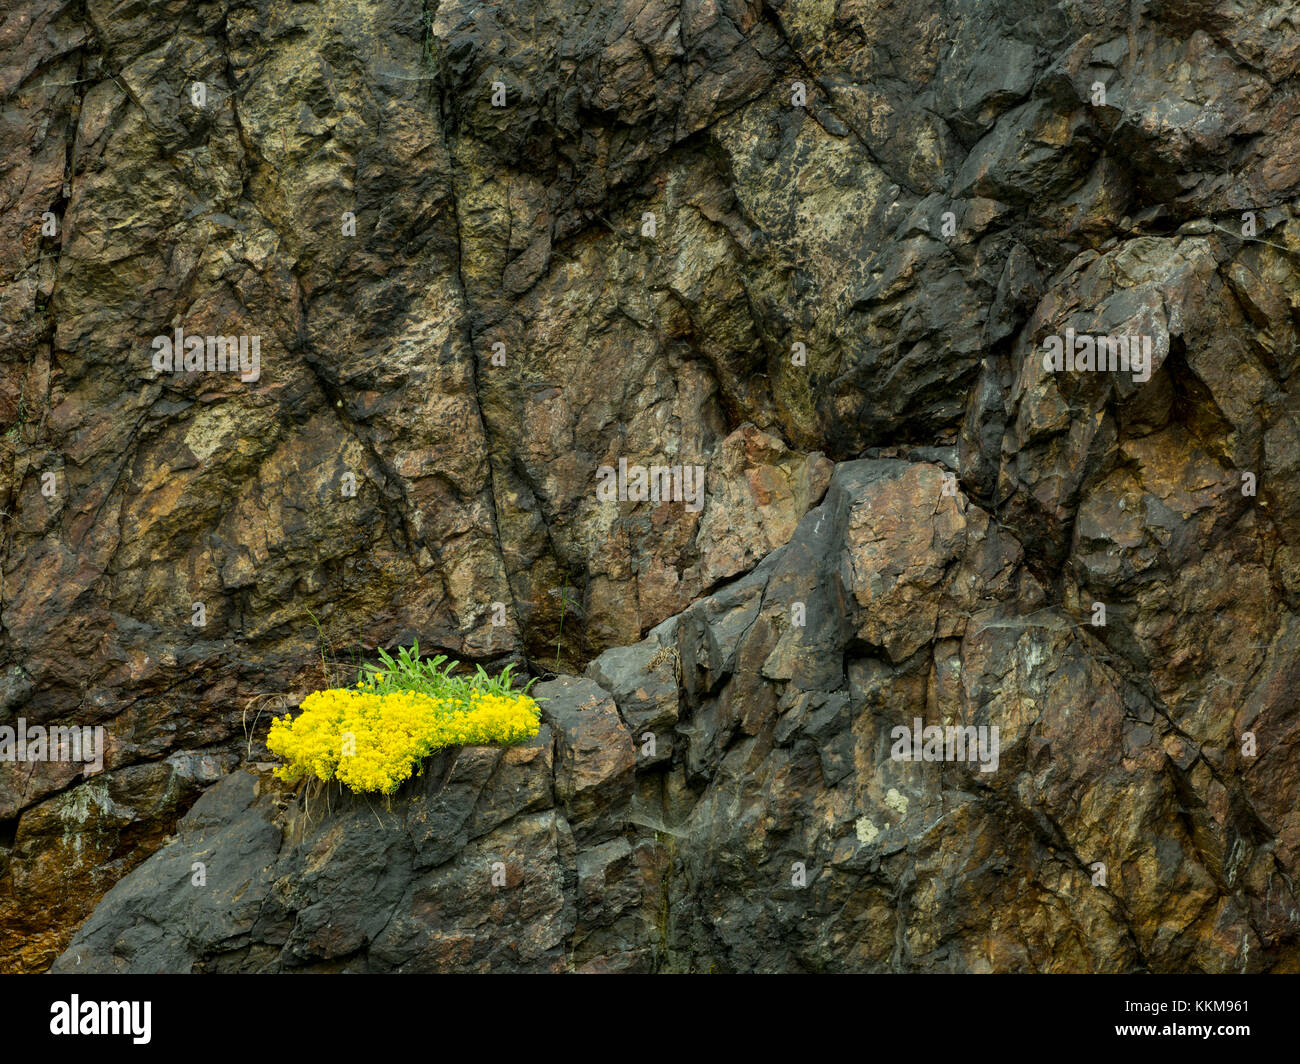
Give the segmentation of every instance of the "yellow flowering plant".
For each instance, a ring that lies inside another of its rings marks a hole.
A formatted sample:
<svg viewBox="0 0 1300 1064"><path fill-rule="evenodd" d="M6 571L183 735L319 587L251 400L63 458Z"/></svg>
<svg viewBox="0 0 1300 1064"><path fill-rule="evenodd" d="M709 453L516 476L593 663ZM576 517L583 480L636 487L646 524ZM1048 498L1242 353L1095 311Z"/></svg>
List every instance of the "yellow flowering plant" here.
<svg viewBox="0 0 1300 1064"><path fill-rule="evenodd" d="M540 707L527 693L534 680L515 691L508 666L498 677L490 677L480 666L471 677L451 675L458 664L441 655L429 661L420 660L417 641L410 650L401 647L397 660L380 650L381 667L364 665L353 688L334 688L313 692L303 701L299 717L274 719L267 740L268 749L286 760L275 773L289 783L304 778L338 781L354 791L392 794L435 751L453 745L511 745L536 737L540 727Z"/></svg>

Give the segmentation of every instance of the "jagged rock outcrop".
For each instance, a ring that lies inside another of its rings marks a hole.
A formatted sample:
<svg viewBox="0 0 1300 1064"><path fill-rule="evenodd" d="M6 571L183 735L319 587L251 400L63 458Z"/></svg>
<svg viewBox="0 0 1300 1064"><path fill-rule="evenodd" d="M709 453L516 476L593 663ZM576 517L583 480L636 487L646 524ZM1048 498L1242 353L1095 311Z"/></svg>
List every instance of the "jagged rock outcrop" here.
<svg viewBox="0 0 1300 1064"><path fill-rule="evenodd" d="M1300 19L1271 0L1159 0L1131 5L1012 0L741 0L614 3L226 0L15 0L0 20L0 721L105 727L105 770L0 760L0 966L47 969L112 885L131 872L81 933L83 965L139 931L130 904L213 922L187 942L130 940L139 965L503 967L512 955L474 929L515 919L521 966L656 968L1296 968L1294 879L1300 828L1295 677L1300 575L1300 421L1294 388L1300 299ZM257 769L268 710L294 705L322 680L316 621L339 660L407 641L484 664L543 662L566 676L534 754L462 752L419 781L449 834L415 842L413 790L362 843L360 806L308 817ZM998 722L1006 748L995 774L881 760L886 724L915 717ZM190 844L225 831L288 892L254 913L214 896L164 895ZM1065 333L1149 336L1151 376L1046 372L1043 339ZM602 499L597 470L620 462L706 468L701 506ZM151 340L185 333L259 338L260 372L157 372ZM539 877L464 909L463 880L510 839ZM361 863L385 881L366 913ZM1077 878L1092 860L1107 863L1106 888ZM809 885L784 888L798 860Z"/></svg>
<svg viewBox="0 0 1300 1064"><path fill-rule="evenodd" d="M293 795L261 771L240 770L207 791L181 822L177 838L112 888L55 966L55 971L446 971L450 970L957 971L1255 971L1295 964L1298 919L1287 864L1295 841L1284 819L1261 819L1232 734L1197 739L1179 728L1081 618L1050 598L1013 538L966 496L944 494L945 471L928 463L876 460L839 465L824 503L803 518L792 540L744 576L657 627L643 643L602 654L588 675L539 685L546 723L535 742L504 752L476 747L437 755L387 808L354 796ZM928 725L999 729L995 757L956 762L898 760L891 732L920 718ZM1291 706L1273 706L1253 727L1288 738L1258 759L1258 771L1284 774L1296 728Z"/></svg>

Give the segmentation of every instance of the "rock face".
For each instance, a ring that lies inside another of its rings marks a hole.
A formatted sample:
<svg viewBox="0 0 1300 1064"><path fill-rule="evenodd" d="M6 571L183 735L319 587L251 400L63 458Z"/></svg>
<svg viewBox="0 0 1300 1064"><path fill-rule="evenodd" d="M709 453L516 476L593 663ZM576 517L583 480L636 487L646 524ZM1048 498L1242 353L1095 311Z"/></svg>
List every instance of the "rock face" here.
<svg viewBox="0 0 1300 1064"><path fill-rule="evenodd" d="M1300 401L1292 390L1300 319L1300 23L1270 0L1162 0L1140 5L972 0L543 3L539 0L12 2L0 35L0 725L103 727L104 771L58 761L0 761L0 967L86 970L1300 970L1300 712ZM528 748L447 752L385 808L340 795L290 795L261 768L267 713L321 685L321 654L344 662L413 639L467 661L553 665L545 731ZM892 730L922 724L1000 729L998 764L895 760ZM1047 369L1044 342L1069 336L1145 340L1151 360L1142 373ZM620 466L705 471L699 498L606 498L598 485ZM156 341L177 331L258 351L257 367L159 370Z"/></svg>
<svg viewBox="0 0 1300 1064"><path fill-rule="evenodd" d="M743 577L658 626L644 642L602 654L588 674L538 685L547 725L532 744L504 752L474 747L437 755L387 809L355 797L290 795L269 777L241 769L207 791L180 822L179 836L112 888L54 966L55 971L552 971L1259 970L1295 964L1296 903L1288 873L1294 843L1284 814L1266 812L1252 775L1281 779L1298 729L1289 702L1260 703L1251 727L1280 739L1248 767L1238 755L1230 716L1195 735L1177 724L1085 621L1049 597L1015 539L963 494L945 495L945 472L929 463L869 459L839 465L824 503L803 518L792 539ZM997 729L998 745L962 762L898 760L892 734L920 718L926 726Z"/></svg>

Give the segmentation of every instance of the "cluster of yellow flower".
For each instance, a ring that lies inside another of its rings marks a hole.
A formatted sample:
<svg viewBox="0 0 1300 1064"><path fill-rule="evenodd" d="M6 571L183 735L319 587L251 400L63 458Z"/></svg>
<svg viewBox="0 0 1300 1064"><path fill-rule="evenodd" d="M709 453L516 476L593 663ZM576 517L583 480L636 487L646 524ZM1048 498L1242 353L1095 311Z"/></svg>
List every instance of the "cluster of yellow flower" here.
<svg viewBox="0 0 1300 1064"><path fill-rule="evenodd" d="M438 749L453 745L509 745L537 736L541 720L536 702L526 695L472 692L467 701L443 699L415 691L375 692L373 685L358 683L357 689L332 689L315 692L302 701L302 712L296 719L280 718L272 722L267 741L267 748L287 761L276 773L288 782L312 775L324 781L336 779L355 791L391 794L415 771L422 759Z"/></svg>

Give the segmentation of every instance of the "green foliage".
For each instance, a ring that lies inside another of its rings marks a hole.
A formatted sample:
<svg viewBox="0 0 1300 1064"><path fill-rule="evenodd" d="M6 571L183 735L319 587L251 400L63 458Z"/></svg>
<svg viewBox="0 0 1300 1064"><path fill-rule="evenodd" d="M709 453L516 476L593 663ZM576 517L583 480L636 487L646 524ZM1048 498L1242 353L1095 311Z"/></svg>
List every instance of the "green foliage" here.
<svg viewBox="0 0 1300 1064"><path fill-rule="evenodd" d="M475 692L505 697L526 694L537 679L531 679L520 688L516 688L511 673L514 666L508 665L498 676L492 677L479 665L471 675L453 675L460 663L441 655L422 661L416 639L410 648L400 647L396 659L381 648L378 652L380 665L363 665L357 676L357 682L380 694L404 691L421 693L444 701L466 703Z"/></svg>

